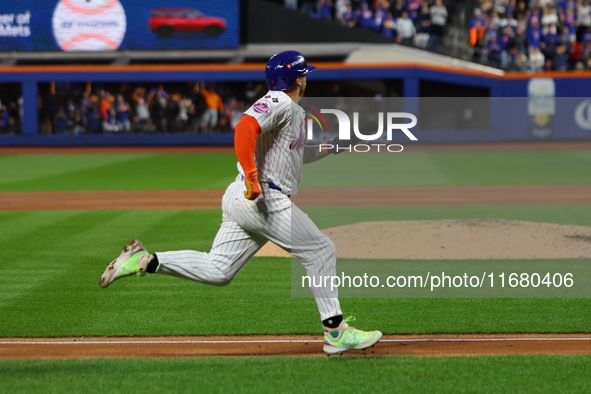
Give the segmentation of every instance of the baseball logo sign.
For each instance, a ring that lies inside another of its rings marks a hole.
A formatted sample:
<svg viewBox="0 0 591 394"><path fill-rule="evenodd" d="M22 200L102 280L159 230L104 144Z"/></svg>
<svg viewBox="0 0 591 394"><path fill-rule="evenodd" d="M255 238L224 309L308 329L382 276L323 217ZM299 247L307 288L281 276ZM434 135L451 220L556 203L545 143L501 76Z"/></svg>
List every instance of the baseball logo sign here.
<svg viewBox="0 0 591 394"><path fill-rule="evenodd" d="M64 51L116 51L122 43L126 32L127 22L125 11L119 0L60 0L54 11L52 22L54 36L59 47Z"/></svg>

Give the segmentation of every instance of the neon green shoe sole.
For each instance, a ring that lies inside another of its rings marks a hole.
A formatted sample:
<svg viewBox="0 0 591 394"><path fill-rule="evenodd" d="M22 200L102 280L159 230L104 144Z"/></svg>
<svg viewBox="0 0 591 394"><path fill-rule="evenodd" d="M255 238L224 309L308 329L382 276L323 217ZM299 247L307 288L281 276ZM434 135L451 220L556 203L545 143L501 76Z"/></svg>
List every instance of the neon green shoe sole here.
<svg viewBox="0 0 591 394"><path fill-rule="evenodd" d="M133 239L129 244L123 247L123 250L119 257L109 264L101 276L100 283L101 287L106 288L114 281L123 277L134 275L144 276L146 272L146 267L138 265L138 258L149 253L147 251L139 240Z"/></svg>

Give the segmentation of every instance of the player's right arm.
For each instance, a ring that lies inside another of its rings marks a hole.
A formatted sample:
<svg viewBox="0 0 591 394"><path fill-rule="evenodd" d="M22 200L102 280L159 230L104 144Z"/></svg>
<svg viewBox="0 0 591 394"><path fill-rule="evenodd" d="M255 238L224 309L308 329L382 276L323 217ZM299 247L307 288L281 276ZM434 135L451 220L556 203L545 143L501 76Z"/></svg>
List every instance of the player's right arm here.
<svg viewBox="0 0 591 394"><path fill-rule="evenodd" d="M245 199L254 200L261 194L262 190L258 178L258 170L256 166L255 155L257 141L258 137L261 132L261 128L257 120L251 116L245 114L241 119L236 126L234 142L236 155L241 166L244 172L246 190L244 193Z"/></svg>
<svg viewBox="0 0 591 394"><path fill-rule="evenodd" d="M285 123L289 122L291 114L291 99L287 96L284 97L268 94L251 106L244 114L242 118L237 125L235 131L235 149L238 160L243 170L245 178L245 183L247 190L244 194L247 199L254 200L263 192L258 179L258 170L256 163L255 155L258 137L262 133L268 132Z"/></svg>

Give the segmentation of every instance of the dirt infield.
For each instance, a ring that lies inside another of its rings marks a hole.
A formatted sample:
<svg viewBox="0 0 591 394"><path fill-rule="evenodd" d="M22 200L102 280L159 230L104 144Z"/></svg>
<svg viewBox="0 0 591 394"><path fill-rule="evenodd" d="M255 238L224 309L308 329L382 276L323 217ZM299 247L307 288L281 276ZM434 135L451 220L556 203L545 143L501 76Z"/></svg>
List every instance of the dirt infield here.
<svg viewBox="0 0 591 394"><path fill-rule="evenodd" d="M579 186L493 186L471 187L422 187L339 189L305 189L292 199L300 207L342 207L435 206L504 205L538 205L553 204L572 205L591 204L591 185ZM147 209L220 209L223 190L162 190L158 191L78 191L56 192L0 192L0 211L31 210L124 210Z"/></svg>
<svg viewBox="0 0 591 394"><path fill-rule="evenodd" d="M304 356L325 356L322 350L322 339L318 336L233 336L229 337L160 337L120 338L42 338L26 339L20 338L0 339L0 358L38 358L53 359L111 357L183 357L206 356L266 356L281 355ZM582 355L591 354L591 334L524 334L522 335L389 335L384 337L381 342L374 347L364 351L354 350L345 353L344 357L366 356L412 355L417 356L457 356L535 354L560 355Z"/></svg>

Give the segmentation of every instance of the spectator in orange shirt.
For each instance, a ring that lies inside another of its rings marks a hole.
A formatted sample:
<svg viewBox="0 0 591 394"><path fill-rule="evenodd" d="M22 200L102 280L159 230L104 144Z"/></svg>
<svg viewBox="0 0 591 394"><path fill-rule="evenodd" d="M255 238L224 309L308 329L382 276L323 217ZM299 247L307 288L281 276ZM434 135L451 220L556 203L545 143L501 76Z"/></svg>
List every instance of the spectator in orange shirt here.
<svg viewBox="0 0 591 394"><path fill-rule="evenodd" d="M211 85L207 85L201 89L201 93L205 99L206 105L207 107L202 117L202 128L207 130L208 133L211 133L216 126L220 115L223 115L224 109L222 98L216 93Z"/></svg>
<svg viewBox="0 0 591 394"><path fill-rule="evenodd" d="M100 102L100 106L99 108L105 122L109 120L109 110L111 107L114 100L114 99L110 93L106 91L101 91L100 98L101 96Z"/></svg>

